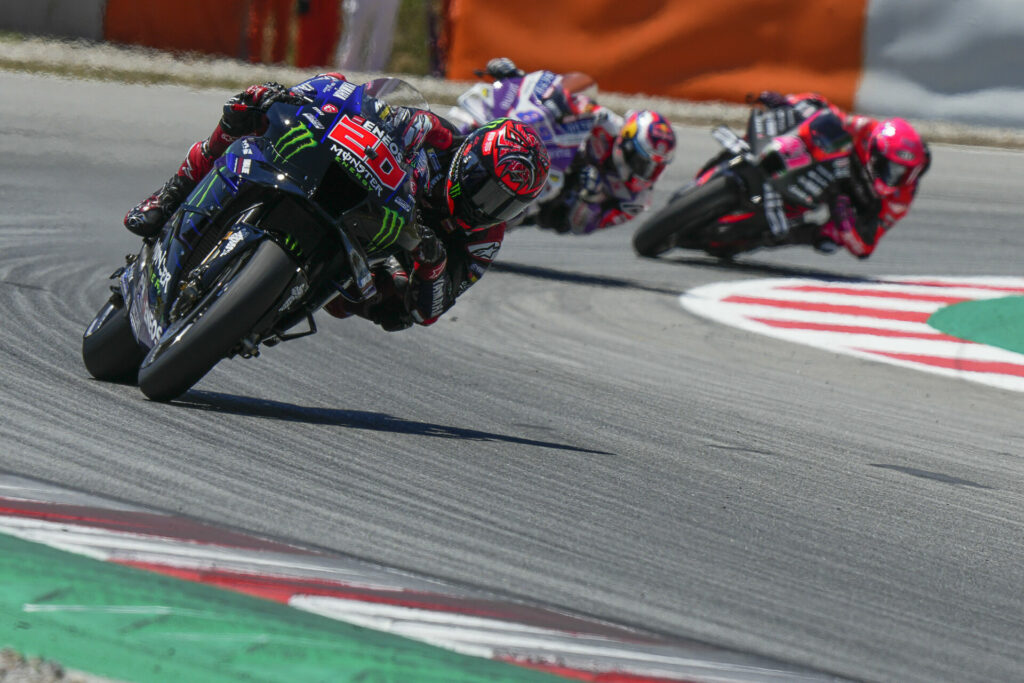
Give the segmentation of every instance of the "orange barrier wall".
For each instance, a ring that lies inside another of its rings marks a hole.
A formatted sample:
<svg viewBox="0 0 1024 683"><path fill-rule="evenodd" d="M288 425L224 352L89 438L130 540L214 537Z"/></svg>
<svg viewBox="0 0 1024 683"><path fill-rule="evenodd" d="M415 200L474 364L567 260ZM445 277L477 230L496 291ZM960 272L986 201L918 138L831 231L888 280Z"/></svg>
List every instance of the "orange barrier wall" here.
<svg viewBox="0 0 1024 683"><path fill-rule="evenodd" d="M245 58L245 36L248 0L108 0L105 18L105 39L114 42L144 45L160 49L179 51L194 51Z"/></svg>
<svg viewBox="0 0 1024 683"><path fill-rule="evenodd" d="M802 2L791 0L518 0L509 3L492 0L451 0L448 17L449 39L448 78L474 80L473 70L482 68L490 57L509 56L524 70L585 71L596 78L601 90L642 93L686 99L742 102L747 94L769 89L790 92L813 90L824 94L840 107L851 108L861 73L863 36L868 0L818 0Z"/></svg>

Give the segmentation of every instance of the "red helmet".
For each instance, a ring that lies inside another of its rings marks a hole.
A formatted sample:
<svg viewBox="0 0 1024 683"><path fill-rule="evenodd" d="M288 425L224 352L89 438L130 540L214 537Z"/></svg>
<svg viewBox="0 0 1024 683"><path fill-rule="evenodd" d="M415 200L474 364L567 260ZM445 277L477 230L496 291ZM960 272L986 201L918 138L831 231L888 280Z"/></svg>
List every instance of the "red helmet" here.
<svg viewBox="0 0 1024 683"><path fill-rule="evenodd" d="M913 185L924 173L930 164L930 153L927 146L912 126L903 118L894 118L881 121L870 136L868 144L868 170L872 177L875 190L882 196L893 193L897 188Z"/></svg>
<svg viewBox="0 0 1024 683"><path fill-rule="evenodd" d="M633 174L642 180L649 181L656 179L663 169L673 158L676 140L672 127L664 117L655 111L642 110L629 114L619 134L617 142L622 151L623 158Z"/></svg>
<svg viewBox="0 0 1024 683"><path fill-rule="evenodd" d="M499 119L487 124L470 134L455 153L448 174L446 189L446 197L450 211L464 229L475 230L510 220L527 208L540 193L546 183L550 165L549 156L539 136L529 125L509 119Z"/></svg>

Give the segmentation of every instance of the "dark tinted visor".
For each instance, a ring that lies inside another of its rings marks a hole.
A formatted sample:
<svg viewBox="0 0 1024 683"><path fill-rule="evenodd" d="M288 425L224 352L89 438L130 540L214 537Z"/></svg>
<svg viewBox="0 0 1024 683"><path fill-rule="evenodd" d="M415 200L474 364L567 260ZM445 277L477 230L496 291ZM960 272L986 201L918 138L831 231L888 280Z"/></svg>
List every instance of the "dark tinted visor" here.
<svg viewBox="0 0 1024 683"><path fill-rule="evenodd" d="M510 220L516 217L532 202L532 198L517 196L504 188L499 181L490 175L475 153L472 152L461 157L461 172L462 198L455 200L458 210L464 219L475 227L483 227Z"/></svg>
<svg viewBox="0 0 1024 683"><path fill-rule="evenodd" d="M492 180L484 183L475 192L471 193L465 198L469 216L475 223L477 228L487 223L493 224L508 221L517 216L528 207L532 200L512 195L497 182Z"/></svg>
<svg viewBox="0 0 1024 683"><path fill-rule="evenodd" d="M637 146L633 140L628 140L623 143L623 155L632 173L638 177L645 180L650 180L655 174L659 167L659 163L655 161L648 156Z"/></svg>
<svg viewBox="0 0 1024 683"><path fill-rule="evenodd" d="M905 183L910 174L910 167L894 162L880 155L873 160L872 169L874 176L890 187L897 187Z"/></svg>

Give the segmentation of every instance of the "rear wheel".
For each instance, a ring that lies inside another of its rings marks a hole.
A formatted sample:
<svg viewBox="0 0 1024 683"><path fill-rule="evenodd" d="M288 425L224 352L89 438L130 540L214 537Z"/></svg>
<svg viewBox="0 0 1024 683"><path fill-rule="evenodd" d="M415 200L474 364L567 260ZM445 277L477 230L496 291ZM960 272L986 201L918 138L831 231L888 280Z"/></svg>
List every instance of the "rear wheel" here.
<svg viewBox="0 0 1024 683"><path fill-rule="evenodd" d="M137 342L126 313L118 295L101 308L83 336L82 349L82 357L87 370L94 377L99 380L129 383L135 383L139 367L148 350Z"/></svg>
<svg viewBox="0 0 1024 683"><path fill-rule="evenodd" d="M259 245L249 260L234 268L227 266L220 282L183 319L173 335L166 334L145 358L139 371L139 387L151 400L168 401L184 393L236 347L279 299L295 275L296 266L287 254L274 242L266 241Z"/></svg>
<svg viewBox="0 0 1024 683"><path fill-rule="evenodd" d="M691 248L704 248L701 232L712 220L738 209L739 200L734 187L726 177L717 177L678 196L649 218L634 234L633 247L640 256L655 257L676 246Z"/></svg>

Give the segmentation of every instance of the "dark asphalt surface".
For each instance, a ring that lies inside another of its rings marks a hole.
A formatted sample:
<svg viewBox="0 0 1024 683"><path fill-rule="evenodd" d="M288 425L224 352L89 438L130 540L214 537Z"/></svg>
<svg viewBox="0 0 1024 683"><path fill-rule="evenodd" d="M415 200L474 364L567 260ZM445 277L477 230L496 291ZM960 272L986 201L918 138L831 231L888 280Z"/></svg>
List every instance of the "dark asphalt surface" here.
<svg viewBox="0 0 1024 683"><path fill-rule="evenodd" d="M365 321L322 319L319 335L267 350L259 360L223 362L176 405L151 404L136 389L89 380L79 358L81 332L105 298L107 276L138 243L118 225L126 209L172 174L190 142L208 134L228 93L36 78L4 73L0 83L0 469L474 585L596 616L740 649L862 680L1024 681L1024 437L1021 394L784 343L695 318L678 307L677 293L710 282L787 275L1021 275L1024 154L935 145L935 163L914 209L868 262L794 249L755 255L729 266L683 251L656 262L635 258L629 246L632 226L585 238L560 237L525 228L509 235L496 267L435 327L387 335ZM655 207L716 149L705 129L682 129L678 158L663 180Z"/></svg>

